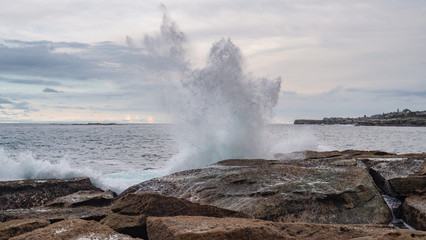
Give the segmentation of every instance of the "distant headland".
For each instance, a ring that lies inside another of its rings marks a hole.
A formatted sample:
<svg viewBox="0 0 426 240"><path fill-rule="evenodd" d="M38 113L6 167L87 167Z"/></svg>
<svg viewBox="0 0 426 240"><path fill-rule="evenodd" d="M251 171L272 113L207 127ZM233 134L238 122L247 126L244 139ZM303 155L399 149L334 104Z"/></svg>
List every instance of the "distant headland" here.
<svg viewBox="0 0 426 240"><path fill-rule="evenodd" d="M400 112L399 109L395 112L386 113L373 115L368 117L365 114L363 117L353 118L348 117L348 118L337 117L323 118L322 120L296 119L293 124L314 124L327 125L336 124L347 125L370 126L417 126L426 127L426 110L422 111L412 111L408 109L401 110Z"/></svg>
<svg viewBox="0 0 426 240"><path fill-rule="evenodd" d="M120 125L122 124L112 123L108 123L94 122L91 122L87 123L52 123L49 125Z"/></svg>

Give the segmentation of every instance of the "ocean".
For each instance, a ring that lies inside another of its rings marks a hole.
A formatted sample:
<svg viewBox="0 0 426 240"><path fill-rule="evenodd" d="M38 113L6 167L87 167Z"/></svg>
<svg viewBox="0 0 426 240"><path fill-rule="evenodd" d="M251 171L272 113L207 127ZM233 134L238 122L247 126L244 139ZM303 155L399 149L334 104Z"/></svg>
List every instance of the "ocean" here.
<svg viewBox="0 0 426 240"><path fill-rule="evenodd" d="M214 151L206 151L196 143L188 144L181 144L182 140L176 133L176 125L160 124L98 125L64 125L42 124L0 124L0 181L42 178L68 178L80 176L86 176L91 178L94 184L102 188L120 192L132 185L152 178L161 176L171 173L172 165L180 165L186 155L180 154L192 147L191 151L199 152L196 159L182 169L206 165L222 159L240 157L237 153L223 154L220 148L225 148L226 144L216 144ZM418 127L386 127L327 125L296 125L272 124L266 126L266 130L269 148L265 151L264 156L252 156L272 159L275 153L288 153L296 151L311 150L321 151L353 149L358 150L379 150L394 153L421 153L426 151L426 128ZM241 155L241 158L247 158L247 155ZM177 156L182 159L176 161ZM233 149L227 149L228 153Z"/></svg>

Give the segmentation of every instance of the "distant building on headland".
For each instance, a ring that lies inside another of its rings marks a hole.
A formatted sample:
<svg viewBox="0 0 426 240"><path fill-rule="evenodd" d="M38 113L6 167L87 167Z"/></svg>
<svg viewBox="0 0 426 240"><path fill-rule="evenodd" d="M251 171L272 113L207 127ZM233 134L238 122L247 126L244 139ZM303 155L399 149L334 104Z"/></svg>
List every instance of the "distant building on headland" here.
<svg viewBox="0 0 426 240"><path fill-rule="evenodd" d="M293 124L318 124L327 125L332 124L351 125L374 126L426 126L426 111L416 111L414 112L408 109L401 110L400 112L398 108L397 111L388 113L378 114L367 117L365 114L364 117L353 118L347 117L349 118L336 117L324 118L321 120L299 119L295 120Z"/></svg>

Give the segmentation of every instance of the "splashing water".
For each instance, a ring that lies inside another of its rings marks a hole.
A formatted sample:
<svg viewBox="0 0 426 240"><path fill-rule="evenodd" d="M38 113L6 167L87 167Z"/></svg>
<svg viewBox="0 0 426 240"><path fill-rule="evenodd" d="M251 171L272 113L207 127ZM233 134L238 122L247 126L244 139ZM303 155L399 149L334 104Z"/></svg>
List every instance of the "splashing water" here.
<svg viewBox="0 0 426 240"><path fill-rule="evenodd" d="M213 44L209 56L207 66L200 70L187 71L182 82L178 97L174 99L175 107L174 115L176 122L176 134L178 141L180 152L172 158L168 168L169 172L197 167L216 162L220 160L232 158L254 158L265 157L269 152L269 145L266 140L267 136L265 126L272 117L273 109L277 102L281 84L281 79L270 80L265 78L255 79L243 72L242 63L242 58L239 48L228 39L223 39Z"/></svg>

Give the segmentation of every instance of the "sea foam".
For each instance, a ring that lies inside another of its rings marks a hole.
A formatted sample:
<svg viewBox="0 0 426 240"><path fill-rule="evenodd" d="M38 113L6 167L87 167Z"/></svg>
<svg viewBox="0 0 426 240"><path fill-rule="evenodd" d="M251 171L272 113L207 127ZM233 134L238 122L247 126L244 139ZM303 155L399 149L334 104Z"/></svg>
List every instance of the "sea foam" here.
<svg viewBox="0 0 426 240"><path fill-rule="evenodd" d="M155 177L163 175L163 172L159 170L148 170L138 171L107 174L103 174L87 167L76 166L72 165L68 160L62 159L55 163L50 162L42 159L37 159L30 151L18 152L7 151L0 147L0 165L2 166L0 169L0 181L6 181L32 179L68 179L78 177L89 177L94 185L105 190L109 189L115 192L120 193L130 186Z"/></svg>

